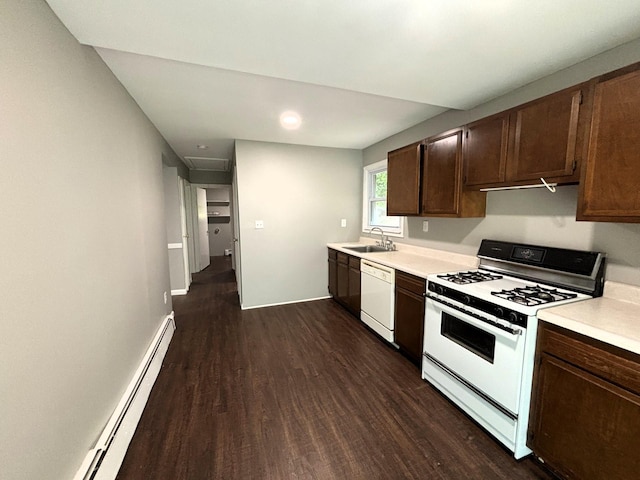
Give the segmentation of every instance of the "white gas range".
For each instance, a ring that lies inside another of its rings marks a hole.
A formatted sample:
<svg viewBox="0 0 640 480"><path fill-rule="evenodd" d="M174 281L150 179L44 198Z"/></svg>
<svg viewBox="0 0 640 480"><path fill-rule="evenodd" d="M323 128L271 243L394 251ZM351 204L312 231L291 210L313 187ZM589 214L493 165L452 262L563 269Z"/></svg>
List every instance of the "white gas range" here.
<svg viewBox="0 0 640 480"><path fill-rule="evenodd" d="M539 309L587 299L601 295L604 281L604 255L600 253L483 240L478 253L480 264L477 270L429 275L427 281L422 377L446 395L520 458L532 452L526 444L537 327L537 313Z"/></svg>

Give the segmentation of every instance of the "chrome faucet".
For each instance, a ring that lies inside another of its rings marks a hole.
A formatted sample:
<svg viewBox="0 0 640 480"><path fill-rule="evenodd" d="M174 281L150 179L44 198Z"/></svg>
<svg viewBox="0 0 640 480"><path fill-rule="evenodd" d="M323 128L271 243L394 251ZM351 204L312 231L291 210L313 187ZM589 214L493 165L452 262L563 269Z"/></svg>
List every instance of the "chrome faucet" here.
<svg viewBox="0 0 640 480"><path fill-rule="evenodd" d="M381 236L381 239L378 243L377 241L377 245L382 246L384 247L386 242L385 243L385 238L383 230L379 227L374 227L370 229L370 237L374 230L378 230L379 231Z"/></svg>

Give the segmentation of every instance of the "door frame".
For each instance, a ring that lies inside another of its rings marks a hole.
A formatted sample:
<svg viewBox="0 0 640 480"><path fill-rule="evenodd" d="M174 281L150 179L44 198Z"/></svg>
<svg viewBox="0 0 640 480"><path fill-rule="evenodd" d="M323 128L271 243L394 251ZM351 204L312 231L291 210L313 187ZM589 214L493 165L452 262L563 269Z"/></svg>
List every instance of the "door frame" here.
<svg viewBox="0 0 640 480"><path fill-rule="evenodd" d="M183 257L185 280L185 290L188 291L192 281L192 277L190 267L190 255L191 255L189 247L190 240L189 235L187 217L186 192L188 182L183 178L179 176L179 188L180 210L183 251Z"/></svg>
<svg viewBox="0 0 640 480"><path fill-rule="evenodd" d="M230 209L232 213L230 220L234 240L236 237L236 229L240 229L236 227L237 221L235 213L237 213L235 207L237 200L233 186L234 185L214 183L216 184L191 183L187 192L191 197L191 200L187 199L187 208L190 204L191 212L187 212L187 220L190 220L192 225L192 234L190 234L193 239L193 252L199 252L199 244L197 232L197 213L196 188L204 188L205 190L209 188L230 188ZM202 270L199 264L198 255L194 255L196 259L195 258L193 274ZM232 262L234 270L240 257L232 258ZM236 242L234 242L233 253L236 254ZM238 290L240 290L240 284L238 281Z"/></svg>
<svg viewBox="0 0 640 480"><path fill-rule="evenodd" d="M239 203L238 199L239 197L237 175L237 170L234 165L232 177L231 193L230 200L233 242L233 252L232 265L235 274L240 306L242 307L242 282L241 259L240 214L238 207Z"/></svg>
<svg viewBox="0 0 640 480"><path fill-rule="evenodd" d="M199 271L201 271L210 265L210 255L209 232L207 198L206 188L200 187L195 188L197 222L198 232L198 249L197 254ZM202 204L202 198L204 198L204 204Z"/></svg>

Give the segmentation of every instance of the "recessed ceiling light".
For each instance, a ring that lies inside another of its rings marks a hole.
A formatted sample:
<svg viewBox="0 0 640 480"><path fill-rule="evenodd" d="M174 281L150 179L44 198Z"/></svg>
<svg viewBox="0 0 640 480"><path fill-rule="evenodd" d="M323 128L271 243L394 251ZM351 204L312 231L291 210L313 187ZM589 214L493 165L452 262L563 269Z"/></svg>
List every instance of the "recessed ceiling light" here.
<svg viewBox="0 0 640 480"><path fill-rule="evenodd" d="M206 145L202 144L198 144L197 147L199 149L204 150L210 148Z"/></svg>
<svg viewBox="0 0 640 480"><path fill-rule="evenodd" d="M299 128L301 124L301 119L300 115L296 112L292 111L284 111L280 116L280 122L282 127L286 129L290 129L291 130Z"/></svg>

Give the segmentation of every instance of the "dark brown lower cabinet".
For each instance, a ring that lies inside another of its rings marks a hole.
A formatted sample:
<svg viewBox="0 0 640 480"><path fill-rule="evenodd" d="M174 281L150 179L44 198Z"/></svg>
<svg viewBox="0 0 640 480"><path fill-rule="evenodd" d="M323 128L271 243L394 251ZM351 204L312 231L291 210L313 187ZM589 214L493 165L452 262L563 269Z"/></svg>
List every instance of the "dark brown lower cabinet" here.
<svg viewBox="0 0 640 480"><path fill-rule="evenodd" d="M348 304L349 290L349 276L348 255L340 252L337 252L337 287L336 289L337 293L334 297L336 300L345 306Z"/></svg>
<svg viewBox="0 0 640 480"><path fill-rule="evenodd" d="M356 257L350 256L348 262L349 266L348 281L348 296L347 307L352 313L358 317L360 317L361 302L361 285L360 258Z"/></svg>
<svg viewBox="0 0 640 480"><path fill-rule="evenodd" d="M420 365L422 356L425 306L425 294L426 280L421 278L396 270L395 305L395 342L406 356L415 363Z"/></svg>
<svg viewBox="0 0 640 480"><path fill-rule="evenodd" d="M328 249L329 280L328 285L329 293L333 298L357 317L360 317L361 296L360 279L360 258L341 252L332 249Z"/></svg>
<svg viewBox="0 0 640 480"><path fill-rule="evenodd" d="M541 321L538 339L537 356L528 443L531 449L553 470L562 477L570 479L635 479L640 477L640 356Z"/></svg>
<svg viewBox="0 0 640 480"><path fill-rule="evenodd" d="M332 249L328 249L328 288L329 294L333 297L337 297L337 251Z"/></svg>

